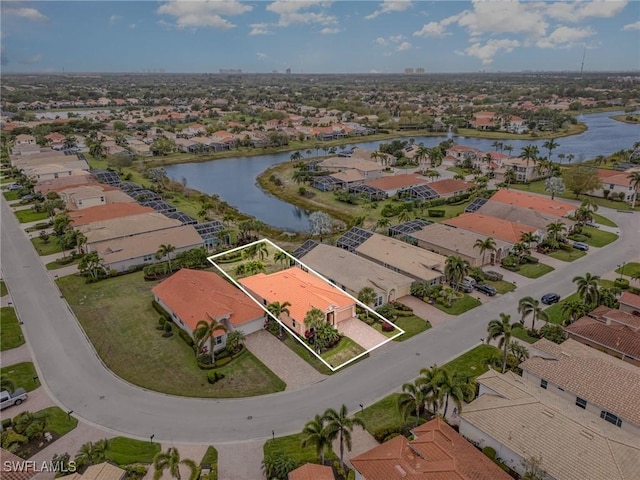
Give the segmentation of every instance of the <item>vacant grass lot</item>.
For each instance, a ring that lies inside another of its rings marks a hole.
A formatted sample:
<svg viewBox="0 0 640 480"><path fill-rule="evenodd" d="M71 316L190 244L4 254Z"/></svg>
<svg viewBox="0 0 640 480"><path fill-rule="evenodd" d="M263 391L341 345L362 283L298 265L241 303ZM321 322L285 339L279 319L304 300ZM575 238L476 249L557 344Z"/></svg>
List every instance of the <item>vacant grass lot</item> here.
<svg viewBox="0 0 640 480"><path fill-rule="evenodd" d="M39 237L32 238L31 240L37 252L40 256L45 256L54 254L58 253L62 253L62 249L58 241L57 237L53 235L49 237L49 241L46 243Z"/></svg>
<svg viewBox="0 0 640 480"><path fill-rule="evenodd" d="M331 365L336 367L350 360L360 354L367 350L348 337L342 337L338 345L330 350L321 354L321 357Z"/></svg>
<svg viewBox="0 0 640 480"><path fill-rule="evenodd" d="M27 223L31 222L44 220L49 218L49 214L46 212L35 212L30 209L25 210L21 210L13 212L20 223Z"/></svg>
<svg viewBox="0 0 640 480"><path fill-rule="evenodd" d="M618 239L618 235L614 234L614 233L601 230L591 227L584 227L584 231L592 235L588 238L587 242L590 246L597 247L602 247L607 245Z"/></svg>
<svg viewBox="0 0 640 480"><path fill-rule="evenodd" d="M159 282L144 282L142 272L138 272L86 285L84 278L76 276L65 277L58 280L58 285L105 364L117 375L137 385L153 390L176 395L198 397L225 397L259 395L284 390L283 383L248 352L220 369L227 377L211 386L207 380L207 372L198 368L193 350L176 334L166 339L155 328L158 323L158 314L151 306L152 295L150 290Z"/></svg>
<svg viewBox="0 0 640 480"><path fill-rule="evenodd" d="M629 262L615 270L616 273L627 276L632 276L640 274L640 263L634 262Z"/></svg>
<svg viewBox="0 0 640 480"><path fill-rule="evenodd" d="M24 362L16 364L2 367L0 370L0 375L5 376L13 382L16 388L22 387L28 392L34 390L40 386L39 381L33 378L37 376L36 371L32 362Z"/></svg>
<svg viewBox="0 0 640 480"><path fill-rule="evenodd" d="M463 297L455 300L452 306L448 308L436 302L432 305L442 311L451 315L459 315L480 305L481 305L481 302L475 298L467 294L463 294Z"/></svg>
<svg viewBox="0 0 640 480"><path fill-rule="evenodd" d="M580 258L586 255L588 253L575 249L570 250L559 250L552 252L547 255L555 259L567 262L571 262Z"/></svg>
<svg viewBox="0 0 640 480"><path fill-rule="evenodd" d="M8 350L19 346L25 343L15 310L11 307L2 307L0 310L0 351Z"/></svg>
<svg viewBox="0 0 640 480"><path fill-rule="evenodd" d="M3 297L7 295L8 294L8 290L5 282L1 280L0 281L0 297Z"/></svg>
<svg viewBox="0 0 640 480"><path fill-rule="evenodd" d="M307 463L315 463L320 460L317 455L315 446L312 443L302 448L302 444L306 437L303 433L299 433L268 440L263 447L263 452L265 456L278 453L283 453L294 460L300 465ZM325 458L329 459L333 459L337 458L334 452L331 450L325 454Z"/></svg>
<svg viewBox="0 0 640 480"><path fill-rule="evenodd" d="M105 455L106 459L118 465L127 465L137 463L145 463L149 464L153 462L155 455L161 451L161 445L158 443L152 443L148 441L142 441L124 437L116 437L109 440Z"/></svg>
<svg viewBox="0 0 640 480"><path fill-rule="evenodd" d="M528 263L526 264L520 265L520 269L516 273L528 278L532 278L533 279L538 278L554 270L554 268L550 266L543 263L539 263L535 264Z"/></svg>

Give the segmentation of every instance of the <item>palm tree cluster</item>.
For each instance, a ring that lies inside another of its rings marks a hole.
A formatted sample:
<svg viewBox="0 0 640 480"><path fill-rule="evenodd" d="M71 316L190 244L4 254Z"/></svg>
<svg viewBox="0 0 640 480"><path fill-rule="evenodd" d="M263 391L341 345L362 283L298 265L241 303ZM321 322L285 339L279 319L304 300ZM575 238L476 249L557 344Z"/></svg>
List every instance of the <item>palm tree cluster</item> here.
<svg viewBox="0 0 640 480"><path fill-rule="evenodd" d="M198 478L200 473L200 470L194 461L190 459L181 459L179 451L175 447L171 447L165 452L159 452L155 457L153 462L154 470L154 480L159 480L163 475L165 470L167 470L170 476L177 480L181 480L180 466L184 465L190 470L189 480L194 480Z"/></svg>
<svg viewBox="0 0 640 480"><path fill-rule="evenodd" d="M509 348L513 334L513 329L522 328L522 324L518 322L511 323L510 320L511 319L510 315L504 313L500 313L500 319L491 320L488 324L487 331L488 336L487 339L487 343L492 340L499 338L498 348L503 349L502 370L502 374L506 371Z"/></svg>
<svg viewBox="0 0 640 480"><path fill-rule="evenodd" d="M446 277L448 281L454 283L454 291L457 291L458 285L464 278L464 277L468 275L470 270L470 266L468 262L460 257L451 255L447 259L445 263L445 268L444 272Z"/></svg>
<svg viewBox="0 0 640 480"><path fill-rule="evenodd" d="M78 467L82 468L101 463L106 461L106 454L109 447L109 442L106 438L95 442L87 442L81 446L75 457L75 461Z"/></svg>

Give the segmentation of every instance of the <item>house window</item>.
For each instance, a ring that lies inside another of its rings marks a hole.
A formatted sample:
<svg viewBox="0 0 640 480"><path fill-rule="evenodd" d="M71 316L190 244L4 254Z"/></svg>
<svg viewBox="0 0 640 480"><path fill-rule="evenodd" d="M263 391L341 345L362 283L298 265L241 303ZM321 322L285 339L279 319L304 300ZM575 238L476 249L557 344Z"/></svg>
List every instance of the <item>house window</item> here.
<svg viewBox="0 0 640 480"><path fill-rule="evenodd" d="M542 379L541 378L540 386L541 388L546 389L547 389L548 383L546 380Z"/></svg>
<svg viewBox="0 0 640 480"><path fill-rule="evenodd" d="M292 319L292 324L293 328L296 328L296 321Z"/></svg>
<svg viewBox="0 0 640 480"><path fill-rule="evenodd" d="M143 257L143 261L145 262L152 261L154 256L152 255L146 255Z"/></svg>
<svg viewBox="0 0 640 480"><path fill-rule="evenodd" d="M600 417L606 421L618 427L621 427L622 422L620 418L613 414L609 412L602 410L604 411L601 411Z"/></svg>
<svg viewBox="0 0 640 480"><path fill-rule="evenodd" d="M586 409L587 402L586 400L579 397L576 397L576 403L575 401L576 406L577 406L583 409Z"/></svg>
<svg viewBox="0 0 640 480"><path fill-rule="evenodd" d="M220 336L215 337L215 345L221 345L223 343L223 339L222 335Z"/></svg>
<svg viewBox="0 0 640 480"><path fill-rule="evenodd" d="M609 187L610 190L612 190L616 187L612 184L610 184Z"/></svg>
<svg viewBox="0 0 640 480"><path fill-rule="evenodd" d="M376 299L374 306L376 307L376 308L381 306L383 303L383 298L382 296L378 296Z"/></svg>

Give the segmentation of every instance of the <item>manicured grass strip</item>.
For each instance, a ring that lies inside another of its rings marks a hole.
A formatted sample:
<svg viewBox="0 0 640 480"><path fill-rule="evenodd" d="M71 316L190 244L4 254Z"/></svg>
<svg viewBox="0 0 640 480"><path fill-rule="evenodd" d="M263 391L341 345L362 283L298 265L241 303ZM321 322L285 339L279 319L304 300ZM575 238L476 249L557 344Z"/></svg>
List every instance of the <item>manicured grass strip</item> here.
<svg viewBox="0 0 640 480"><path fill-rule="evenodd" d="M0 310L0 351L8 350L19 346L25 343L25 341L18 320L15 310L11 307L2 307Z"/></svg>
<svg viewBox="0 0 640 480"><path fill-rule="evenodd" d="M372 325L374 329L383 335L388 338L390 338L398 334L399 332L398 330L394 329L395 330L389 332L385 331L382 330L382 323L376 323ZM398 341L399 341L399 338L394 339Z"/></svg>
<svg viewBox="0 0 640 480"><path fill-rule="evenodd" d="M49 218L49 214L46 212L35 212L30 209L25 210L21 210L13 212L20 223L26 223L43 220Z"/></svg>
<svg viewBox="0 0 640 480"><path fill-rule="evenodd" d="M424 331L428 330L431 326L430 322L424 320L414 315L400 318L399 316L394 324L405 331L404 334L396 338L395 340L400 341L404 341ZM395 334L398 332L393 332L391 333Z"/></svg>
<svg viewBox="0 0 640 480"><path fill-rule="evenodd" d="M497 293L502 294L508 293L515 290L516 286L513 283L502 280L498 281L485 281L484 283L488 284L492 286L496 289Z"/></svg>
<svg viewBox="0 0 640 480"><path fill-rule="evenodd" d="M217 382L213 387L217 397L222 398L256 396L285 390L286 384L269 369L248 350L240 356L224 367L218 369L219 372L225 375L225 378Z"/></svg>
<svg viewBox="0 0 640 480"><path fill-rule="evenodd" d="M580 298L577 292L576 292L557 303L545 309L545 312L548 314L550 322L556 324L563 324L563 318L561 309L563 304L568 301L575 300L579 300Z"/></svg>
<svg viewBox="0 0 640 480"><path fill-rule="evenodd" d="M201 461L200 462L200 466L207 465L216 465L218 460L218 453L217 449L213 446L209 446L206 451Z"/></svg>
<svg viewBox="0 0 640 480"><path fill-rule="evenodd" d="M334 373L330 368L325 365L312 353L307 349L297 340L287 333L284 343L295 353L302 359L308 363L319 372L325 375L330 375Z"/></svg>
<svg viewBox="0 0 640 480"><path fill-rule="evenodd" d="M563 250L561 249L554 252L547 254L549 256L555 259L567 262L571 262L580 258L586 255L586 252L575 249L569 250Z"/></svg>
<svg viewBox="0 0 640 480"><path fill-rule="evenodd" d="M366 351L367 350L348 337L342 337L338 345L333 348L332 349L321 354L321 357L331 365L335 367L341 365L349 360Z"/></svg>
<svg viewBox="0 0 640 480"><path fill-rule="evenodd" d="M617 224L608 218L596 213L592 213L592 215L594 222L598 223L598 224L610 227L617 227Z"/></svg>
<svg viewBox="0 0 640 480"><path fill-rule="evenodd" d="M161 451L161 445L158 443L152 443L149 441L144 441L123 437L116 437L108 440L108 447L105 455L107 459L119 465L126 465L136 463L152 463L155 455Z"/></svg>
<svg viewBox="0 0 640 480"><path fill-rule="evenodd" d="M475 298L465 293L462 298L455 300L452 306L448 308L436 302L432 305L442 311L451 315L459 315L480 305L481 305L481 302Z"/></svg>
<svg viewBox="0 0 640 480"><path fill-rule="evenodd" d="M618 235L614 234L614 233L601 230L591 227L584 227L584 231L590 233L591 237L588 238L587 242L590 246L597 247L602 247L607 245L618 239Z"/></svg>
<svg viewBox="0 0 640 480"><path fill-rule="evenodd" d="M40 256L45 256L57 253L62 253L62 249L58 241L57 237L52 235L49 239L48 243L46 243L39 237L32 238L31 241L33 243L34 247Z"/></svg>
<svg viewBox="0 0 640 480"><path fill-rule="evenodd" d="M481 344L461 355L443 366L453 373L459 373L468 376L476 377L488 371L488 358L500 350L494 346L485 344Z"/></svg>
<svg viewBox="0 0 640 480"><path fill-rule="evenodd" d="M405 420L397 407L397 399L400 393L393 393L368 407L363 410L356 413L355 417L362 419L368 432L373 435L377 430L389 428L402 428L406 423L415 424L415 417L412 416Z"/></svg>
<svg viewBox="0 0 640 480"><path fill-rule="evenodd" d="M8 294L8 290L5 282L1 280L0 281L0 297L3 297L7 295Z"/></svg>
<svg viewBox="0 0 640 480"><path fill-rule="evenodd" d="M320 460L317 455L315 446L311 443L303 448L302 443L307 436L303 434L299 433L268 440L263 447L263 452L265 456L278 453L283 453L297 462L301 465L307 463L314 463ZM325 454L325 458L332 459L338 458L332 450Z"/></svg>
<svg viewBox="0 0 640 480"><path fill-rule="evenodd" d="M19 194L17 190L12 190L14 191L9 191L3 192L3 197L4 195L5 200L9 201L18 200L19 198Z"/></svg>
<svg viewBox="0 0 640 480"><path fill-rule="evenodd" d="M34 380L37 374L32 362L23 362L16 364L2 367L0 370L0 375L5 376L13 382L16 388L22 387L28 392L33 390L40 386L39 380Z"/></svg>
<svg viewBox="0 0 640 480"><path fill-rule="evenodd" d="M60 436L64 435L75 429L78 423L77 419L69 415L64 411L55 405L54 407L49 407L34 413L35 418L39 418L46 417L46 430L54 433Z"/></svg>
<svg viewBox="0 0 640 480"><path fill-rule="evenodd" d="M512 330L512 336L521 340L530 344L536 343L535 342L540 339L534 337L530 337L526 332L527 331L523 328L517 328Z"/></svg>
<svg viewBox="0 0 640 480"><path fill-rule="evenodd" d="M616 273L627 276L632 276L640 273L640 263L634 262L629 262L615 270Z"/></svg>
<svg viewBox="0 0 640 480"><path fill-rule="evenodd" d="M533 263L528 263L520 266L520 269L516 273L517 273L525 277L534 279L542 276L554 270L554 268L550 266L543 263L531 264Z"/></svg>
<svg viewBox="0 0 640 480"><path fill-rule="evenodd" d="M46 269L49 270L55 270L67 267L74 265L76 265L80 262L80 258L77 258L67 263L60 263L56 260L53 261L46 264Z"/></svg>

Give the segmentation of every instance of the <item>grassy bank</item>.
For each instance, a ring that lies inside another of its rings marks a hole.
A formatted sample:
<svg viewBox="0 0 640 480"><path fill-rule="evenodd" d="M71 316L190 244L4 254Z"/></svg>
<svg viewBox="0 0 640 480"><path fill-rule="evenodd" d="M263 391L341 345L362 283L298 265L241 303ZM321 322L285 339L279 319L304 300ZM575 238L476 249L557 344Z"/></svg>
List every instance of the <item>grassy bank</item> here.
<svg viewBox="0 0 640 480"><path fill-rule="evenodd" d="M2 307L0 310L0 351L3 351L15 348L25 343L15 310L11 307Z"/></svg>

